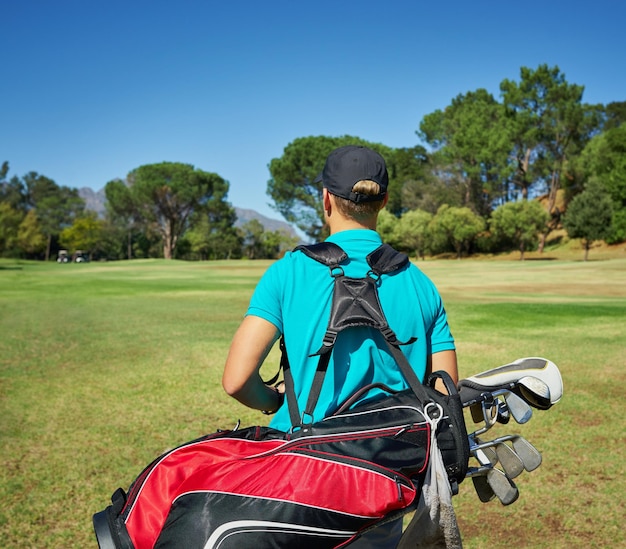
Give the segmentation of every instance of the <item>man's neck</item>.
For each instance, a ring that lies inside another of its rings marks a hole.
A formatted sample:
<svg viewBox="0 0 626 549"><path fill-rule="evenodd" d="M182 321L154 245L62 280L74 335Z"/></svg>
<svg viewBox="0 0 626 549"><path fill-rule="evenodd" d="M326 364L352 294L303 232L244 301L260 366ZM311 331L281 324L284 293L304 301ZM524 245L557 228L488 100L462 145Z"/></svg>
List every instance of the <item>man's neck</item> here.
<svg viewBox="0 0 626 549"><path fill-rule="evenodd" d="M376 230L376 222L375 218L371 223L364 224L351 219L342 218L338 216L337 219L332 219L329 224L330 234L334 234L340 232L348 230L362 229L371 230Z"/></svg>

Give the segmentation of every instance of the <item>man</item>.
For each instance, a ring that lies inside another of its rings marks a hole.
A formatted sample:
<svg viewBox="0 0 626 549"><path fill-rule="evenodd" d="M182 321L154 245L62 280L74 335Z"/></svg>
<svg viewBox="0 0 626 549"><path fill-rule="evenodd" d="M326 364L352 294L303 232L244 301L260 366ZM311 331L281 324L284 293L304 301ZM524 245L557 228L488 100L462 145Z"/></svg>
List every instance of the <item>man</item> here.
<svg viewBox="0 0 626 549"><path fill-rule="evenodd" d="M327 267L297 251L288 254L269 268L256 288L245 317L235 335L227 358L222 381L225 392L247 406L275 414L269 426L286 432L291 426L282 391L264 384L259 374L260 367L281 333L284 337L300 411L304 410L318 359L314 354L320 347L329 319L333 288L333 280ZM379 235L375 232L378 214L387 202L388 175L384 159L373 150L360 146L345 146L334 150L328 157L321 176L325 220L331 230L327 241L337 244L347 253L349 260L343 267L346 277L363 277L370 270L365 257L382 243ZM429 371L446 370L456 383L458 376L454 342L440 296L433 284L416 266L410 264L393 275L383 275L378 291L383 310L390 326L400 341L417 340L401 348L421 381ZM380 382L399 390L408 387L399 369L376 330L363 326L342 331L337 339L313 418L315 422L329 415L357 389L369 383ZM359 540L353 547L395 547L401 533L401 520L377 529Z"/></svg>

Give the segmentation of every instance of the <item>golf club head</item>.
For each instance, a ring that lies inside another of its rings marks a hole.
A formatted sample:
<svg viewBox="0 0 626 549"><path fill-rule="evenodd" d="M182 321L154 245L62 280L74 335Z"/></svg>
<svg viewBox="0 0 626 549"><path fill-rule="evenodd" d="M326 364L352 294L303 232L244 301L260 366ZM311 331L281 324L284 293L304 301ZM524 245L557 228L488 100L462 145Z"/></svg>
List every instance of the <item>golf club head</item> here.
<svg viewBox="0 0 626 549"><path fill-rule="evenodd" d="M542 462L542 457L540 452L526 439L520 436L515 436L511 441L516 454L520 457L524 465L524 468L529 472L538 468Z"/></svg>
<svg viewBox="0 0 626 549"><path fill-rule="evenodd" d="M507 477L505 473L493 467L487 474L487 481L496 496L504 506L509 505L515 502L519 496L519 492L515 484L511 479Z"/></svg>
<svg viewBox="0 0 626 549"><path fill-rule="evenodd" d="M520 379L517 383L514 390L524 401L536 408L542 410L547 410L553 405L549 386L541 379L530 376L527 376Z"/></svg>
<svg viewBox="0 0 626 549"><path fill-rule="evenodd" d="M519 392L519 396L526 399L532 406L535 402L540 409L546 409L547 403L553 405L561 399L563 392L562 378L559 369L553 362L541 357L528 357L519 359L511 363L460 380L458 386L462 401L466 406L480 400L481 395L503 389L509 390L514 389L523 378L534 378L540 380L544 385L527 380Z"/></svg>
<svg viewBox="0 0 626 549"><path fill-rule="evenodd" d="M500 443L495 446L495 451L499 463L509 479L513 479L515 478L525 471L525 466L521 458L511 447L504 443Z"/></svg>
<svg viewBox="0 0 626 549"><path fill-rule="evenodd" d="M526 423L531 419L533 414L532 409L526 401L514 393L510 392L506 392L504 395L504 399L511 415L519 425Z"/></svg>
<svg viewBox="0 0 626 549"><path fill-rule="evenodd" d="M472 481L477 495L481 502L486 503L492 500L496 497L494 492L489 483L486 475L472 477Z"/></svg>

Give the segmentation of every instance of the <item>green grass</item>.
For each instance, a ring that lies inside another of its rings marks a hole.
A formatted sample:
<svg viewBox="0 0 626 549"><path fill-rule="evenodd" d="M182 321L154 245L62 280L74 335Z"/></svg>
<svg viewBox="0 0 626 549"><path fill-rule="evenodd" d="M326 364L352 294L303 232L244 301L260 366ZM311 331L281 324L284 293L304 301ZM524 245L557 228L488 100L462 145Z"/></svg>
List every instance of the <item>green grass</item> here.
<svg viewBox="0 0 626 549"><path fill-rule="evenodd" d="M128 485L146 464L166 449L218 428L230 427L240 418L244 424L261 424L267 418L225 397L219 382L230 339L244 312L255 283L270 263L245 261L192 263L145 260L129 262L69 265L0 261L0 436L3 464L0 474L0 547L95 547L90 515L104 508L114 488ZM558 364L564 377L565 397L549 412L536 412L530 424L494 427L493 435L519 431L543 452L543 467L519 477L520 500L510 507L478 502L470 482L464 483L455 501L466 548L501 547L555 548L623 545L622 527L624 482L622 458L624 445L623 392L625 367L626 259L600 261L426 261L418 264L441 288L457 343L462 377L526 356L546 356ZM268 372L278 364L278 353L273 350Z"/></svg>

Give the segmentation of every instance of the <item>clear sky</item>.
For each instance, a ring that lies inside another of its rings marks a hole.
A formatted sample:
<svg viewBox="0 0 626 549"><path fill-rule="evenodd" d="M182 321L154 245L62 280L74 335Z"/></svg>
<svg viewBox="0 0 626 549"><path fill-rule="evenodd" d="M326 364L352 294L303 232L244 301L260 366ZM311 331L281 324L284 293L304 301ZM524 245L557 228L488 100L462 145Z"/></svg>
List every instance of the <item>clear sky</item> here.
<svg viewBox="0 0 626 549"><path fill-rule="evenodd" d="M519 67L558 66L569 83L585 85L584 102L601 103L626 100L626 3L621 0L470 0L318 0L311 2L292 0L0 0L0 161L9 160L10 176L35 171L54 179L60 186L101 188L140 165L164 161L184 162L220 175L230 182L229 200L234 206L251 209L280 220L267 195L268 165L295 138L313 135L352 135L393 147L409 147L419 143L416 132L424 115L446 107L454 96L483 87L499 98L499 83L506 78L519 81Z"/></svg>

